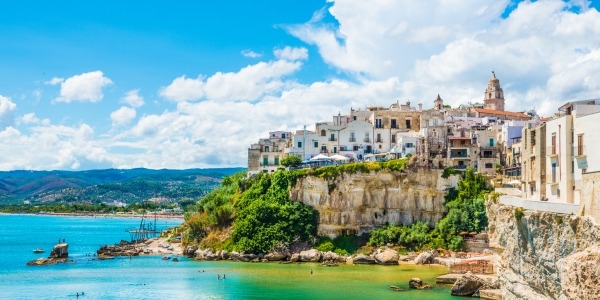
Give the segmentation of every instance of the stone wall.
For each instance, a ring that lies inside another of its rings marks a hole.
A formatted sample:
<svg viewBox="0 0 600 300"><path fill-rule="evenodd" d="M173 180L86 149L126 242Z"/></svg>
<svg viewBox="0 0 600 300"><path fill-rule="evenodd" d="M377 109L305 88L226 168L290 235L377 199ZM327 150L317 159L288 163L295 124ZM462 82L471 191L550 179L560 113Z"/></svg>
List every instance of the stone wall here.
<svg viewBox="0 0 600 300"><path fill-rule="evenodd" d="M291 191L291 198L311 206L318 210L320 219L319 234L332 237L342 234L361 234L369 231L373 228L388 224L393 225L409 225L417 221L424 221L433 225L441 219L446 210L444 204L444 197L448 188L456 186L459 179L456 175L446 179L441 178L441 170L433 169L410 169L401 171L383 171L367 173L344 174L332 179L327 179L311 176L304 177L298 180L295 187Z"/></svg>
<svg viewBox="0 0 600 300"><path fill-rule="evenodd" d="M487 211L489 222L489 234L490 244L502 257L497 267L502 289L503 299L599 299L600 283L600 269L597 265L600 261L600 227L591 217L580 217L576 215L524 210L523 216L518 220L515 214L517 207L488 202Z"/></svg>
<svg viewBox="0 0 600 300"><path fill-rule="evenodd" d="M580 205L582 211L580 212L584 215L593 218L596 222L600 222L600 172L595 172L591 173L584 173L582 176L582 185Z"/></svg>

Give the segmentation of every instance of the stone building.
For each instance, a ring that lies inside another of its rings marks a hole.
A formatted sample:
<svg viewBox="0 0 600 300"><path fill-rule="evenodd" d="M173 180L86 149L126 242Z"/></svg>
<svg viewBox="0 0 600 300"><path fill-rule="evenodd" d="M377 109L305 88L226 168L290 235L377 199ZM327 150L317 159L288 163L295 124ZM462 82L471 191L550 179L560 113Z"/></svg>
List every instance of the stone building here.
<svg viewBox="0 0 600 300"><path fill-rule="evenodd" d="M269 132L269 138L259 140L258 144L252 144L248 151L248 174L255 174L259 172L273 172L281 167L280 161L286 156L285 149L291 145L291 133L283 131L276 131L272 132Z"/></svg>
<svg viewBox="0 0 600 300"><path fill-rule="evenodd" d="M492 70L493 77L488 81L488 85L486 90L484 94L484 109L500 111L504 111L504 105L505 103L503 91L500 85L499 79L496 78L495 74Z"/></svg>
<svg viewBox="0 0 600 300"><path fill-rule="evenodd" d="M522 180L523 198L528 199L538 200L546 197L546 148L546 123L539 124L529 124L522 129L521 151L521 172Z"/></svg>

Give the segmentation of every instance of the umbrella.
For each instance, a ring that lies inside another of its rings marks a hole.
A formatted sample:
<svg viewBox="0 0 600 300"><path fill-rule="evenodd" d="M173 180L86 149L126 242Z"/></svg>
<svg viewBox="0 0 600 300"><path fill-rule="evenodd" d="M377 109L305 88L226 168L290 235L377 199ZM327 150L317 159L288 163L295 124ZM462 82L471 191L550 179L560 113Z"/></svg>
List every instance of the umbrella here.
<svg viewBox="0 0 600 300"><path fill-rule="evenodd" d="M327 156L322 154L320 154L310 159L311 161L322 160L328 160L332 159Z"/></svg>
<svg viewBox="0 0 600 300"><path fill-rule="evenodd" d="M336 154L330 157L330 158L335 160L338 161L344 161L349 160L349 158L338 154Z"/></svg>

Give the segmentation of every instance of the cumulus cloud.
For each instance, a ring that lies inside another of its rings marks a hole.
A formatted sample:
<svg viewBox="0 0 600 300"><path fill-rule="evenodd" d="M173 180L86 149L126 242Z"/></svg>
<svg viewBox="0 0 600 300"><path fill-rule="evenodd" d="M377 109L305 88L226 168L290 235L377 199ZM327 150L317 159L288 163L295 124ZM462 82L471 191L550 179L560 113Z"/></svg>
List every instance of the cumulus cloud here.
<svg viewBox="0 0 600 300"><path fill-rule="evenodd" d="M61 82L60 97L56 98L55 101L69 103L74 101L87 102L93 102L91 103L99 102L104 97L103 88L113 83L110 79L104 76L103 72L99 71L94 71L73 76ZM52 80L52 81L57 83L59 82Z"/></svg>
<svg viewBox="0 0 600 300"><path fill-rule="evenodd" d="M133 108L122 106L124 107L121 107L117 110L112 112L110 115L111 120L113 124L118 125L130 122L132 120L136 117L136 110Z"/></svg>
<svg viewBox="0 0 600 300"><path fill-rule="evenodd" d="M262 54L255 52L249 49L244 49L246 50L242 50L241 53L244 57L253 58L257 58L262 57Z"/></svg>
<svg viewBox="0 0 600 300"><path fill-rule="evenodd" d="M195 79L191 78L188 78L184 75L173 80L171 84L167 86L162 88L159 94L164 97L170 100L178 102L189 101L193 101L198 100L204 95L203 88L204 83L201 77Z"/></svg>
<svg viewBox="0 0 600 300"><path fill-rule="evenodd" d="M27 113L19 118L19 123L22 124L35 124L48 125L50 124L50 120L46 118L44 119L39 119L36 115L35 113Z"/></svg>
<svg viewBox="0 0 600 300"><path fill-rule="evenodd" d="M17 107L15 103L11 101L11 99L7 97L0 95L0 128L5 128L14 124L14 113Z"/></svg>
<svg viewBox="0 0 600 300"><path fill-rule="evenodd" d="M302 47L298 48L291 47L289 46L284 47L286 48L280 49L275 49L274 52L275 56L279 59L289 60L291 61L300 60L304 60L308 59L308 51L307 49Z"/></svg>
<svg viewBox="0 0 600 300"><path fill-rule="evenodd" d="M136 89L128 91L122 99L123 102L128 104L129 105L134 108L138 108L145 104L143 97L139 95L139 89Z"/></svg>

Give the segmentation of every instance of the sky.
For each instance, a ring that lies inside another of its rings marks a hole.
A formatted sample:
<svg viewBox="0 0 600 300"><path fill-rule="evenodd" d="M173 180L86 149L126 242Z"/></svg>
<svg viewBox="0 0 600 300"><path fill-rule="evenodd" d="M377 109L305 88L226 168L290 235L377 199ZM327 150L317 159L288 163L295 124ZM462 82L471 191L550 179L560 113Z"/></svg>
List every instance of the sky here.
<svg viewBox="0 0 600 300"><path fill-rule="evenodd" d="M424 109L431 108L438 93L451 106L481 101L493 69L504 90L507 110L518 111L534 109L542 116L552 115L564 102L600 97L600 1L427 0L423 1L381 0L318 0L128 1L21 1L4 2L0 11L0 170L81 170L115 168L175 169L247 166L247 148L271 131L313 128L316 122L331 120L333 115L371 106L387 106L396 102L423 103Z"/></svg>

